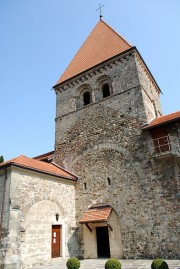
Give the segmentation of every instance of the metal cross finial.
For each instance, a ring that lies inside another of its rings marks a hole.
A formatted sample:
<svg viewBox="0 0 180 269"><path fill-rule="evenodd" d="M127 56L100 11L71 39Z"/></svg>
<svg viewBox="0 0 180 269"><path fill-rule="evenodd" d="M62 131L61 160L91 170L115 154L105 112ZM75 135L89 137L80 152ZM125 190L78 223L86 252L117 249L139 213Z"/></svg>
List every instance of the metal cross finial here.
<svg viewBox="0 0 180 269"><path fill-rule="evenodd" d="M99 8L95 10L97 11L100 10L100 21L102 17L103 17L101 13L101 8L105 6L103 4L102 7L99 3Z"/></svg>

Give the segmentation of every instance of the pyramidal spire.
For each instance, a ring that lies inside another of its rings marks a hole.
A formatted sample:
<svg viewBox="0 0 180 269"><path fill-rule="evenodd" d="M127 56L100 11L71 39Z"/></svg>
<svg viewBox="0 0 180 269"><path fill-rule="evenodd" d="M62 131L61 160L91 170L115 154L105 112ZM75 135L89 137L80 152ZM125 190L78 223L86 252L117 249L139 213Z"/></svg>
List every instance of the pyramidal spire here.
<svg viewBox="0 0 180 269"><path fill-rule="evenodd" d="M117 33L108 25L101 19L96 25L86 40L70 63L65 71L59 79L56 85L57 85L95 66L133 47L126 41L126 40Z"/></svg>

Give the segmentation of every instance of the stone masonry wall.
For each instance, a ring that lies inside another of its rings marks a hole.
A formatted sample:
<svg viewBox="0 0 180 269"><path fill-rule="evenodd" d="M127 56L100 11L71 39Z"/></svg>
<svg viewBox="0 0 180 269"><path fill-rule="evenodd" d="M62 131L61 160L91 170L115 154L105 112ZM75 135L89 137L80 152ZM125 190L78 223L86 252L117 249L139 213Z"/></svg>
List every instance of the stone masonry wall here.
<svg viewBox="0 0 180 269"><path fill-rule="evenodd" d="M92 69L89 73L56 89L57 98L56 139L54 160L77 175L79 179L76 186L76 217L78 222L82 215L92 204L101 203L108 203L118 214L122 244L122 256L127 258L146 257L151 258L157 256L174 258L179 255L177 238L177 208L178 204L177 197L177 182L178 170L177 159L172 156L165 159L154 159L149 148L150 137L148 133L141 131L144 124L156 117L156 112L152 100L155 102L156 108L160 112L159 99L159 94L144 70L139 68L134 54L124 57L108 66L103 66L96 70ZM104 78L109 81L112 88L112 95L100 100L98 93L98 81ZM82 87L88 88L92 95L92 103L84 107L76 107L77 102L81 95ZM84 253L82 225L78 225L77 234L79 242L79 251L75 254L83 257ZM109 177L111 184L107 184Z"/></svg>
<svg viewBox="0 0 180 269"><path fill-rule="evenodd" d="M173 257L178 255L178 242L170 243L177 238L177 213L176 208L177 180L175 176L175 167L173 163L171 165L163 162L158 162L153 160L150 155L146 136L142 133L139 121L137 119L127 116L122 118L117 111L101 105L97 108L88 109L88 113L76 120L73 128L67 132L62 142L59 146L58 156L61 161L65 160L65 165L80 178L76 186L76 208L77 220L79 220L83 213L92 203L99 202L107 203L112 206L118 215L122 234L122 241L123 257L152 257L157 255ZM169 185L168 173L162 172L167 170L172 173L171 184L171 189ZM82 240L82 228L79 224L79 240ZM108 176L112 182L110 186L107 183ZM171 231L171 225L176 225ZM86 183L86 191L84 188L84 183ZM83 247L80 253L83 254Z"/></svg>
<svg viewBox="0 0 180 269"><path fill-rule="evenodd" d="M74 235L74 231L76 226L75 215L75 207L74 203L75 195L74 182L73 182L55 177L44 175L26 170L14 168L11 174L10 198L11 202L10 210L9 233L6 239L7 246L8 246L6 254L6 268L8 268L14 264L15 268L28 268L34 264L47 262L51 261L51 233L52 225L61 225L62 232L61 251L61 256L66 257L73 255L73 251L76 251L76 240ZM55 213L59 213L59 220L56 221Z"/></svg>
<svg viewBox="0 0 180 269"><path fill-rule="evenodd" d="M160 101L160 92L159 90L153 81L148 71L142 61L139 57L136 57L136 64L138 72L138 75L142 91L144 105L144 109L146 112L147 118L147 122L149 122L151 121L158 116L162 116L163 114Z"/></svg>
<svg viewBox="0 0 180 269"><path fill-rule="evenodd" d="M10 171L4 170L3 170L0 175L0 206L1 226L0 233L1 231L0 242L0 268L4 266L4 262L6 254L7 243L6 240L8 233L9 214L10 198L9 200L10 186L11 176Z"/></svg>

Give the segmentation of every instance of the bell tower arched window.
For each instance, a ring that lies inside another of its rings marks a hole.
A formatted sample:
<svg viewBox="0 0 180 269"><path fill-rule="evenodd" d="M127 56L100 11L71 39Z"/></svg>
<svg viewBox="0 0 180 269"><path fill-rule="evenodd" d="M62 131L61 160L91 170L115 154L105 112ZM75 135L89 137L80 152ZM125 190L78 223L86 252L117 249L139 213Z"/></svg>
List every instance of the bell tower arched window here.
<svg viewBox="0 0 180 269"><path fill-rule="evenodd" d="M105 83L107 84L104 84L102 88L103 98L105 98L109 96L110 96L110 91L109 84Z"/></svg>
<svg viewBox="0 0 180 269"><path fill-rule="evenodd" d="M87 91L83 94L83 98L84 106L85 106L89 104L90 104L91 98L90 97L90 93L91 92Z"/></svg>

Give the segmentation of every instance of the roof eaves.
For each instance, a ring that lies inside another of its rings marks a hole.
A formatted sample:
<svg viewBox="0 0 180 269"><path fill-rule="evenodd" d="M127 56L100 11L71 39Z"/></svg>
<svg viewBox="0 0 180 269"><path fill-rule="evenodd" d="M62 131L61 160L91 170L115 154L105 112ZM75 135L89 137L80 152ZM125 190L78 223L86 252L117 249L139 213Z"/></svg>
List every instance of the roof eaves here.
<svg viewBox="0 0 180 269"><path fill-rule="evenodd" d="M88 221L89 220L85 221L79 221L80 224L85 223L96 223L103 222L107 222L107 219L100 219L96 220L92 220Z"/></svg>
<svg viewBox="0 0 180 269"><path fill-rule="evenodd" d="M77 176L65 169L60 166L54 162L50 163L52 164L59 168L65 172L76 178L77 181L78 177L79 176Z"/></svg>
<svg viewBox="0 0 180 269"><path fill-rule="evenodd" d="M13 163L14 162L6 162L4 165L3 162L0 166L0 170L3 169L10 167Z"/></svg>
<svg viewBox="0 0 180 269"><path fill-rule="evenodd" d="M33 157L32 159L40 159L45 158L49 156L52 156L53 155L55 151L54 150L49 152Z"/></svg>
<svg viewBox="0 0 180 269"><path fill-rule="evenodd" d="M143 130L147 130L157 128L161 126L170 124L174 122L176 122L180 120L180 117L173 119L165 121L166 122L161 122L151 126L150 124L144 127L143 126Z"/></svg>
<svg viewBox="0 0 180 269"><path fill-rule="evenodd" d="M85 70L65 80L57 84L52 87L54 89L59 86L65 83L66 83L71 80L79 76L80 76L85 73L92 69L97 67L113 59L126 53L134 49L136 49L136 47L134 46L130 48L110 58L109 58L106 60L100 63Z"/></svg>
<svg viewBox="0 0 180 269"><path fill-rule="evenodd" d="M40 169L34 168L24 165L12 162L7 163L9 164L5 164L5 165L0 167L0 169L5 168L12 166L13 166L24 169L37 172L48 175L54 176L60 178L61 178L75 182L76 181L78 180L76 179L72 179L72 178L61 175L59 175L55 173L48 172Z"/></svg>

